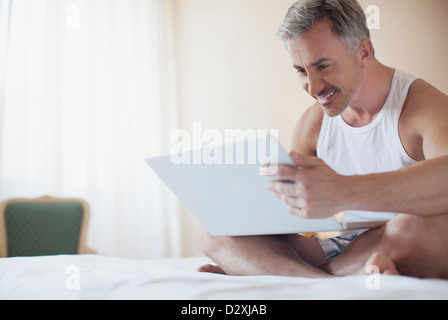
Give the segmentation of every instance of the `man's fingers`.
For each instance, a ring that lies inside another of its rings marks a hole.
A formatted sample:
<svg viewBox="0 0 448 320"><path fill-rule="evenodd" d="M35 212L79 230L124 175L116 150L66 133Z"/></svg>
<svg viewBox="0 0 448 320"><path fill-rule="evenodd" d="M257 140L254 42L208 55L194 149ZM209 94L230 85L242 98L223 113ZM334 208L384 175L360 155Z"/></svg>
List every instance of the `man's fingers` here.
<svg viewBox="0 0 448 320"><path fill-rule="evenodd" d="M297 197L293 197L283 196L282 198L287 205L291 207L302 209L306 208L307 206L307 202L303 198Z"/></svg>
<svg viewBox="0 0 448 320"><path fill-rule="evenodd" d="M297 168L291 166L285 165L268 165L266 166L262 166L259 170L259 174L265 176L275 176L287 181L294 181L296 177L297 169Z"/></svg>
<svg viewBox="0 0 448 320"><path fill-rule="evenodd" d="M302 155L294 151L290 153L290 157L291 159L297 167L314 167L320 164L321 164L321 160L319 158Z"/></svg>
<svg viewBox="0 0 448 320"><path fill-rule="evenodd" d="M291 206L289 206L289 210L292 215L296 216L301 218L308 219L310 218L308 210L304 208L295 207Z"/></svg>
<svg viewBox="0 0 448 320"><path fill-rule="evenodd" d="M275 193L283 195L289 197L297 197L299 193L300 189L299 191L300 186L296 184L292 184L287 182L279 181L273 181L269 183L268 188L271 191Z"/></svg>

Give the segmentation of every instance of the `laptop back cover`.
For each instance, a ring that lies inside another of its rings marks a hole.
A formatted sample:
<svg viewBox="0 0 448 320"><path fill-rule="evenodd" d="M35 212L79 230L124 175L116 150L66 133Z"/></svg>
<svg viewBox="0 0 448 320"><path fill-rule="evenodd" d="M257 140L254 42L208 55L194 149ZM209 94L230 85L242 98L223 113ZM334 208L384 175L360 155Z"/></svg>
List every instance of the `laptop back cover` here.
<svg viewBox="0 0 448 320"><path fill-rule="evenodd" d="M201 149L187 150L178 153L145 159L147 163L160 178L183 203L209 233L216 236L270 235L277 234L289 234L307 232L337 231L341 229L340 223L333 217L322 220L315 220L303 219L292 215L283 201L277 198L267 188L268 183L276 178L259 175L259 168L267 163L276 164L294 165L275 137L268 135L230 142L219 145L207 146Z"/></svg>

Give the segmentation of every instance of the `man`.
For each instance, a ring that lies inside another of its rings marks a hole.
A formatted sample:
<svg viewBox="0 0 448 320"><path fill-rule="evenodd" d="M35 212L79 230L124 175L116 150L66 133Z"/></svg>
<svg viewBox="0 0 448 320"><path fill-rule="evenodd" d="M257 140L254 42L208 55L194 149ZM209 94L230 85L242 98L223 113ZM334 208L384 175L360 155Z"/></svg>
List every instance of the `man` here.
<svg viewBox="0 0 448 320"><path fill-rule="evenodd" d="M291 156L298 168L280 166L277 172L269 167L262 168L261 174L278 176L279 181L271 183L269 188L288 205L292 214L306 218L326 218L344 211L346 220L391 220L382 227L332 239L322 239L297 235L244 237L213 237L203 231L198 238L199 247L219 266L203 266L200 271L219 272L234 275L249 275L268 274L309 277L329 277L365 273L365 266L376 265L382 273L424 277L448 278L448 111L448 97L426 82L381 64L375 57L363 10L355 0L303 0L294 4L288 13L278 33L289 52L303 88L317 101L304 114L298 123L294 135ZM285 180L295 180L295 184L281 183Z"/></svg>

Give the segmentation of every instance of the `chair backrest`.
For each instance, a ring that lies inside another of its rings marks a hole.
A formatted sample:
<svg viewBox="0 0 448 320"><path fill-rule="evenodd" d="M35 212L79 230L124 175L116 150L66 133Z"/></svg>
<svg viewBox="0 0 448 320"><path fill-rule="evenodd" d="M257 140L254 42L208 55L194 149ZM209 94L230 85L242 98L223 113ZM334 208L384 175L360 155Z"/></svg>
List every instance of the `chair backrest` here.
<svg viewBox="0 0 448 320"><path fill-rule="evenodd" d="M65 254L81 254L86 247L86 236L90 212L88 203L81 199L67 199L55 198L46 196L41 198L33 199L12 199L4 201L0 207L0 257L33 256Z"/></svg>

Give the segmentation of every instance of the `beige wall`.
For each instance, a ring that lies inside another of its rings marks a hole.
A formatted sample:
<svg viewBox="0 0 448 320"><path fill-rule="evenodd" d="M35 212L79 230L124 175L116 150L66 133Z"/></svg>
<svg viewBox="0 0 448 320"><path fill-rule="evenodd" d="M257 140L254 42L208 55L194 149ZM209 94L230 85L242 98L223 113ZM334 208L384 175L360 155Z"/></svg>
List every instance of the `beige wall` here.
<svg viewBox="0 0 448 320"><path fill-rule="evenodd" d="M375 46L378 59L385 64L402 70L408 73L421 77L435 86L448 95L448 61L447 57L448 47L448 37L446 33L448 29L448 1L444 0L361 0L360 2L364 8L371 4L377 5L381 14L381 30L372 30L372 40Z"/></svg>
<svg viewBox="0 0 448 320"><path fill-rule="evenodd" d="M220 130L229 129L279 129L279 140L288 148L294 125L299 117L312 100L300 87L288 54L274 36L287 10L294 1L288 0L173 0L173 14L177 71L178 104L181 127L192 131L193 121L200 120L203 129L212 128ZM380 29L371 31L378 59L388 65L421 77L448 94L448 60L446 56L448 45L446 33L448 29L448 0L360 0L361 6L376 5L380 11ZM195 222L184 208L181 216L183 227L183 240L182 255L187 256L197 255L191 240Z"/></svg>

